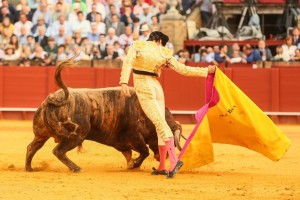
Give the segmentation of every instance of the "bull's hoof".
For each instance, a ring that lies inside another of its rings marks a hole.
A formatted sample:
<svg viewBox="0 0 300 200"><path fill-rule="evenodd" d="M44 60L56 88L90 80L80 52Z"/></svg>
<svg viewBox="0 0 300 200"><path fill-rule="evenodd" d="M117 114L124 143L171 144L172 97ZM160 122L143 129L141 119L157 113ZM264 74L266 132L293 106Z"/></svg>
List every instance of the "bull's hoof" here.
<svg viewBox="0 0 300 200"><path fill-rule="evenodd" d="M81 168L79 167L75 168L70 170L75 173L79 173L81 170Z"/></svg>
<svg viewBox="0 0 300 200"><path fill-rule="evenodd" d="M33 169L30 167L26 167L25 170L27 172L33 172Z"/></svg>
<svg viewBox="0 0 300 200"><path fill-rule="evenodd" d="M134 169L140 167L141 164L137 163L136 160L132 159L134 160L130 160L127 165L127 168L130 169Z"/></svg>

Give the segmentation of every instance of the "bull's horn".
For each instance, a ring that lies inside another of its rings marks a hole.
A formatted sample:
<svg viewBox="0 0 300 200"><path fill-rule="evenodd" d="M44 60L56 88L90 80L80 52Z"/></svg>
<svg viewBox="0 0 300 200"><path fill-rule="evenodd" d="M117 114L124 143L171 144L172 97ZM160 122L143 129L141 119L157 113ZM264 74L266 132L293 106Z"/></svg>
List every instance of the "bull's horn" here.
<svg viewBox="0 0 300 200"><path fill-rule="evenodd" d="M180 137L181 133L180 130L176 130L174 133L174 138L175 144L179 151L183 150L182 149L181 145L180 144Z"/></svg>

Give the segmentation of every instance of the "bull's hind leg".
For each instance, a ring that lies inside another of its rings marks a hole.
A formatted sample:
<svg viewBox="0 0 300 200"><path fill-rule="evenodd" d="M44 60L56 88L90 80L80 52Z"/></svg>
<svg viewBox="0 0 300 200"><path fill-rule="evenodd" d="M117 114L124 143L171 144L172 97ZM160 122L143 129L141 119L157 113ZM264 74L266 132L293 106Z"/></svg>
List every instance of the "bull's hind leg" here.
<svg viewBox="0 0 300 200"><path fill-rule="evenodd" d="M74 172L78 172L82 169L78 166L67 157L66 154L69 151L80 145L83 141L78 138L70 138L67 140L62 140L53 150L53 154L72 171Z"/></svg>
<svg viewBox="0 0 300 200"><path fill-rule="evenodd" d="M39 137L35 136L34 140L27 146L27 152L26 157L25 170L28 171L32 171L32 169L31 165L32 159L37 151L41 148L50 137L44 136L46 137Z"/></svg>

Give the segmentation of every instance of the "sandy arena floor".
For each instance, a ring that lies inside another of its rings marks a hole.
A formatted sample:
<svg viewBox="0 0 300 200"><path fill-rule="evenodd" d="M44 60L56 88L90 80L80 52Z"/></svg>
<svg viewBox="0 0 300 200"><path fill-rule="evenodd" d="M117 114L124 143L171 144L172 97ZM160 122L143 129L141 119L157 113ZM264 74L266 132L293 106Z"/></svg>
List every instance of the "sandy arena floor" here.
<svg viewBox="0 0 300 200"><path fill-rule="evenodd" d="M140 169L131 171L127 170L125 159L122 154L111 147L88 141L84 143L85 153L78 153L75 149L67 155L83 169L81 173L72 173L51 153L55 145L53 138L49 140L33 159L33 167L41 170L30 173L24 171L26 148L33 138L32 121L0 121L0 199L9 200L46 199L56 199L63 200L67 199L78 200L92 199L127 200L160 199L183 200L190 199L207 200L300 200L300 126L279 125L292 141L292 146L283 159L278 162L273 162L257 153L241 147L226 145L214 144L215 154L215 162L192 171L178 173L174 179L167 179L163 176L150 176L151 168L158 165L152 156L146 159ZM184 132L187 136L190 132L194 125L184 125Z"/></svg>

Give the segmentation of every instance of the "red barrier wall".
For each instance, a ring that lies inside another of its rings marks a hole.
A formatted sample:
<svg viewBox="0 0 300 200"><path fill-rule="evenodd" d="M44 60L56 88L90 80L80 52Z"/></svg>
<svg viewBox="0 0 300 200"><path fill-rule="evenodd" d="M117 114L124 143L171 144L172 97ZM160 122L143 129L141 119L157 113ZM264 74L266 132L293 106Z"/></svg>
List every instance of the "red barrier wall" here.
<svg viewBox="0 0 300 200"><path fill-rule="evenodd" d="M224 73L264 111L273 112L300 112L300 68L279 68L263 69L241 68L223 68ZM55 85L54 77L55 67L33 67L29 68L11 67L0 67L0 107L34 108L38 107L43 100L50 92L54 92L57 88ZM183 110L194 111L200 108L204 103L204 78L190 77L186 77L178 74L170 69L165 69L160 78L165 93L166 105L172 110ZM97 88L118 86L120 74L120 69L92 68L83 68L71 68L65 69L62 73L62 78L69 87L88 88ZM2 113L2 118L8 118L11 114ZM132 86L132 78L130 82ZM31 118L32 114L28 117Z"/></svg>

